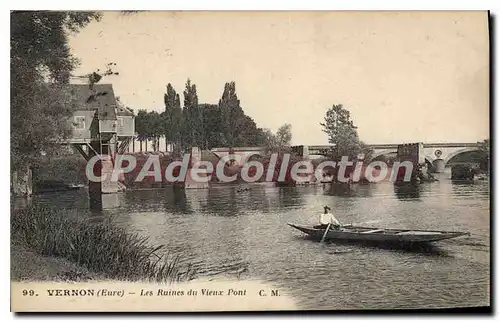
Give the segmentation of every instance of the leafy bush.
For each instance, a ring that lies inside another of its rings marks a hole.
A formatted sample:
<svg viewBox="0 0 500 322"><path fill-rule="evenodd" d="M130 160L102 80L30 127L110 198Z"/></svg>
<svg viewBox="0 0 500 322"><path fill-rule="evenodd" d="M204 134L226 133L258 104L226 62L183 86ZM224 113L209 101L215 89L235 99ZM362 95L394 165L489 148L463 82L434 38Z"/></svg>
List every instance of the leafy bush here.
<svg viewBox="0 0 500 322"><path fill-rule="evenodd" d="M34 182L55 181L72 184L87 184L88 182L85 172L87 161L79 154L73 154L69 155L64 155L56 157L42 159L33 170L33 176Z"/></svg>

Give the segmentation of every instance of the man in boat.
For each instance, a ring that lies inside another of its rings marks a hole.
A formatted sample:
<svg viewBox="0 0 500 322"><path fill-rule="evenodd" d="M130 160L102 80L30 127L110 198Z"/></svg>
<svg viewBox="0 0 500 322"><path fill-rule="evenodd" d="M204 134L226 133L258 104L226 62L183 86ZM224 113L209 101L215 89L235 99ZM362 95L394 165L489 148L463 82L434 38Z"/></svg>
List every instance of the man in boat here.
<svg viewBox="0 0 500 322"><path fill-rule="evenodd" d="M330 213L331 208L327 206L324 206L324 211L321 215L320 213L319 221L319 225L313 227L315 228L322 229L326 229L330 223L330 229L334 230L338 230L342 227L341 223L337 220L331 212Z"/></svg>

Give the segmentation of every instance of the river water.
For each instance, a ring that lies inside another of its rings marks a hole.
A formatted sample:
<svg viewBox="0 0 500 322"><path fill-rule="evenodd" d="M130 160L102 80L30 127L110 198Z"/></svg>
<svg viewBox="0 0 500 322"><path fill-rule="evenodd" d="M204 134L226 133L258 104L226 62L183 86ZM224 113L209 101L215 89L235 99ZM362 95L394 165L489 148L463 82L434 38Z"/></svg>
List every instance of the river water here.
<svg viewBox="0 0 500 322"><path fill-rule="evenodd" d="M166 244L171 254L182 254L184 263L191 263L197 271L198 276L214 277L226 275L243 279L267 281L277 286L292 297L301 309L358 309L456 307L489 305L490 271L490 209L489 186L487 181L464 184L450 183L449 174L440 174L439 182L424 184L412 189L395 188L391 183L356 185L348 192L321 186L278 188L253 185L249 191L238 192L238 187L224 186L201 190L164 189L128 191L122 194L105 196L105 216L112 215L116 217L117 223L132 232L148 236L154 244ZM418 251L391 250L355 245L322 244L305 238L302 233L289 227L287 223L315 223L323 205L329 205L336 217L342 222L374 227L468 231L472 235L436 243L436 248ZM46 203L60 207L87 209L86 191L39 195L33 201L40 204Z"/></svg>

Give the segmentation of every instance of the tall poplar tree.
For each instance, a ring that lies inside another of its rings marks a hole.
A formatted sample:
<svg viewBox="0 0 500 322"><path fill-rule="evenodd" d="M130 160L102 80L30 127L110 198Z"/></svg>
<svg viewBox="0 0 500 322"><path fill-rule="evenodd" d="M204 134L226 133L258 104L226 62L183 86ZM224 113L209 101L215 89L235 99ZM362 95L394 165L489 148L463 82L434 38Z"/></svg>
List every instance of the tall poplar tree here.
<svg viewBox="0 0 500 322"><path fill-rule="evenodd" d="M196 85L192 84L189 78L186 83L186 87L184 91L184 106L183 110L184 128L184 137L186 144L189 148L197 146L199 147L202 145L203 121L203 117L202 113L199 108L198 103L198 98L196 89Z"/></svg>
<svg viewBox="0 0 500 322"><path fill-rule="evenodd" d="M244 112L240 106L240 102L236 94L235 82L230 82L225 84L223 93L221 98L219 101L219 106L221 115L222 125L222 132L224 135L226 141L230 147L236 146L236 138Z"/></svg>
<svg viewBox="0 0 500 322"><path fill-rule="evenodd" d="M167 86L167 91L164 95L165 110L163 118L164 118L164 134L166 138L166 144L170 143L174 146L174 151L176 151L180 148L182 135L182 126L183 122L182 115L182 110L180 104L180 97L171 84L169 83Z"/></svg>

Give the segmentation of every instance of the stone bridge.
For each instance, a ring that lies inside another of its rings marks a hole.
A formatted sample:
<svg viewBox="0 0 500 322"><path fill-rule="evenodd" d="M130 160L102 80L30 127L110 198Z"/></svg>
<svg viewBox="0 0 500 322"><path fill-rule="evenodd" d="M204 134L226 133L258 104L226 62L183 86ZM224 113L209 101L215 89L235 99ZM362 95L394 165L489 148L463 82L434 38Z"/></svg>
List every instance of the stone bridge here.
<svg viewBox="0 0 500 322"><path fill-rule="evenodd" d="M478 143L424 143L424 153L426 162L432 166L436 172L442 172L444 169L453 158L461 154L476 151L480 151ZM369 146L373 151L370 159L372 160L385 155L395 155L397 152L398 144L370 144ZM303 156L320 155L325 155L328 150L331 149L332 145L318 145L314 146L302 146Z"/></svg>
<svg viewBox="0 0 500 322"><path fill-rule="evenodd" d="M453 158L461 154L480 150L477 143L424 143L424 153L426 162L433 167L435 172L442 172ZM301 145L291 147L295 152L307 159L311 156L325 156L333 146L331 145ZM370 160L386 155L395 155L397 152L398 144L370 144L369 147L373 150ZM233 153L238 154L242 157L242 163L250 156L256 154L260 154L264 152L264 148L256 147L239 147L233 149ZM220 157L229 154L230 148L218 148L211 151Z"/></svg>

